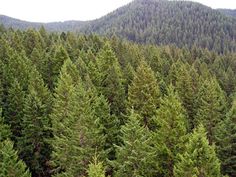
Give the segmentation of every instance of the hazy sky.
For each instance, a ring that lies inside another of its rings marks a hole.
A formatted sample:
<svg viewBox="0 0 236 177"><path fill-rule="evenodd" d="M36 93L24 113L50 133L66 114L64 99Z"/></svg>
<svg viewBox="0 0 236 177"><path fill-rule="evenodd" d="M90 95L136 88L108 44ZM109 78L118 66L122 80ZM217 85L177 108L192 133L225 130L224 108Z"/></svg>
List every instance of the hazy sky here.
<svg viewBox="0 0 236 177"><path fill-rule="evenodd" d="M0 0L0 14L9 16L20 19L29 21L42 22L60 21L71 20L91 20L102 16L114 10L119 7L125 5L133 0ZM213 8L227 8L236 9L236 0L194 0L200 2Z"/></svg>

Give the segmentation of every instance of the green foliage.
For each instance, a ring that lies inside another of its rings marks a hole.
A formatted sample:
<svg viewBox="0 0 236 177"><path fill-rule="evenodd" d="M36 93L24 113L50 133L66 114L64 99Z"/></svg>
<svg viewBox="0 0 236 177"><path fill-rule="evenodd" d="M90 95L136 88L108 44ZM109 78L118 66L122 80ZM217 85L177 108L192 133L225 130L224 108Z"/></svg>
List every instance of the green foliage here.
<svg viewBox="0 0 236 177"><path fill-rule="evenodd" d="M76 69L74 64L72 64L70 60L67 60L63 66L61 72L57 87L56 86L56 91L53 109L51 116L52 122L52 127L54 136L52 140L53 151L52 156L52 164L55 168L54 172L56 176L70 175L75 176L80 175L84 175L90 160L91 160L95 151L103 158L104 136L102 131L103 129L99 119L101 117L96 117L91 102L88 92L83 88L82 83L75 79L73 80L74 75L72 71Z"/></svg>
<svg viewBox="0 0 236 177"><path fill-rule="evenodd" d="M25 164L22 160L19 160L17 153L13 148L13 144L10 140L6 140L2 142L0 142L0 177L29 177L31 176Z"/></svg>
<svg viewBox="0 0 236 177"><path fill-rule="evenodd" d="M6 102L7 106L6 107L5 114L6 120L4 121L10 125L12 133L12 138L15 142L21 135L22 128L21 126L22 124L22 120L24 116L24 107L25 97L25 93L19 83L15 78L14 80L10 87L9 86L8 96Z"/></svg>
<svg viewBox="0 0 236 177"><path fill-rule="evenodd" d="M4 123L4 118L2 116L2 109L0 109L0 142L5 141L3 140L7 140L6 139L11 137L11 134L10 127Z"/></svg>
<svg viewBox="0 0 236 177"><path fill-rule="evenodd" d="M157 149L159 149L159 154L163 172L164 176L173 176L173 171L174 165L176 158L177 153L183 152L184 142L186 138L187 130L187 125L186 114L178 96L171 85L168 89L167 94L161 101L160 107L157 111L156 120L158 128L155 136Z"/></svg>
<svg viewBox="0 0 236 177"><path fill-rule="evenodd" d="M189 177L197 176L214 177L220 177L222 176L220 170L220 163L218 158L217 157L213 146L210 146L206 136L206 132L203 126L199 125L194 131L189 138L189 140L185 148L185 152L179 154L179 159L176 163L174 169L174 176L177 177L184 177L182 176Z"/></svg>
<svg viewBox="0 0 236 177"><path fill-rule="evenodd" d="M156 110L159 106L159 101L160 93L156 78L154 73L144 60L142 60L139 65L135 74L132 82L128 90L128 107L129 109L133 109L136 113L140 115L142 119L142 125L147 126L151 129L155 128L155 126L152 119L155 114Z"/></svg>
<svg viewBox="0 0 236 177"><path fill-rule="evenodd" d="M225 119L220 122L217 126L215 136L218 155L220 160L221 160L222 166L222 171L225 175L234 176L235 173L236 175L236 103L234 100L232 107L228 113Z"/></svg>
<svg viewBox="0 0 236 177"><path fill-rule="evenodd" d="M122 113L124 113L124 109L125 92L123 84L123 77L121 69L117 59L109 44L110 43L106 43L99 53L96 61L98 72L96 76L98 77L98 85L94 85L97 86L99 92L103 94L107 99L110 104L111 109L111 113L119 116Z"/></svg>
<svg viewBox="0 0 236 177"><path fill-rule="evenodd" d="M51 99L50 94L41 77L39 73L35 70L32 70L28 88L28 93L25 100L24 110L24 114L21 126L22 127L21 136L18 141L18 146L20 157L24 159L24 160L31 170L33 175L46 175L48 172L47 162L51 153L51 149L50 145L47 141L51 135L50 128L50 122L49 115L50 111Z"/></svg>
<svg viewBox="0 0 236 177"><path fill-rule="evenodd" d="M97 158L95 155L93 162L89 164L88 175L88 177L105 177L105 171L102 163L100 162L98 162Z"/></svg>
<svg viewBox="0 0 236 177"><path fill-rule="evenodd" d="M126 177L135 176L155 176L158 171L158 161L156 161L156 149L152 145L152 135L147 128L140 124L139 119L140 121L140 116L132 111L126 124L121 128L121 134L122 145L117 146L117 150L116 159L113 163L114 168L116 169L115 176L119 177L120 176Z"/></svg>
<svg viewBox="0 0 236 177"><path fill-rule="evenodd" d="M214 131L216 126L224 117L227 105L226 103L224 91L221 89L216 79L211 79L209 80L205 80L199 90L197 101L198 107L197 113L195 119L195 125L196 127L200 123L204 125L208 134L207 134L210 145L214 140Z"/></svg>

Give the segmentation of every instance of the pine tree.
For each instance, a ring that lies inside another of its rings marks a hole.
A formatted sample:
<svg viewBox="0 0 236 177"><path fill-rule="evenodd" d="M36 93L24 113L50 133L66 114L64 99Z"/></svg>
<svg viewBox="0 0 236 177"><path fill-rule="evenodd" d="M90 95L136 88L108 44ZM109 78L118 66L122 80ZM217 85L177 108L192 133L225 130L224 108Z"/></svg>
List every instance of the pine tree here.
<svg viewBox="0 0 236 177"><path fill-rule="evenodd" d="M11 137L11 133L10 128L7 124L3 123L5 122L4 119L2 115L2 110L0 107L0 142L1 142Z"/></svg>
<svg viewBox="0 0 236 177"><path fill-rule="evenodd" d="M99 53L96 62L99 74L97 74L98 78L98 85L94 85L97 86L99 92L103 94L107 99L110 104L111 109L111 113L116 115L119 116L126 111L124 109L125 92L123 84L123 77L120 66L114 52L112 50L109 44L110 43L106 43Z"/></svg>
<svg viewBox="0 0 236 177"><path fill-rule="evenodd" d="M156 120L158 128L156 133L157 149L159 149L159 155L161 160L162 168L164 176L173 176L173 172L174 164L176 160L176 154L183 151L184 142L186 138L187 130L187 124L186 113L182 105L178 96L174 90L172 86L170 86L167 91L167 95L162 99L161 100L160 108L157 111Z"/></svg>
<svg viewBox="0 0 236 177"><path fill-rule="evenodd" d="M177 74L176 81L176 89L183 103L183 105L187 112L190 129L193 129L194 125L194 117L196 114L196 108L197 104L196 101L198 90L199 84L198 77L199 77L195 70L190 66L185 64L180 66L179 71Z"/></svg>
<svg viewBox="0 0 236 177"><path fill-rule="evenodd" d="M158 163L155 158L156 153L156 149L152 145L152 136L148 129L141 125L140 124L140 119L139 115L131 111L131 113L126 124L122 126L121 131L121 138L122 144L117 147L116 159L113 163L114 168L116 169L115 176L119 177L120 176L124 177L137 176L156 176L158 168Z"/></svg>
<svg viewBox="0 0 236 177"><path fill-rule="evenodd" d="M23 116L24 116L24 109L25 93L23 90L23 89L17 80L18 79L14 79L13 83L11 85L8 90L8 94L7 98L6 103L7 104L5 112L6 122L10 125L13 137L12 135L12 138L15 143L20 136L21 136L21 132L22 128L21 128Z"/></svg>
<svg viewBox="0 0 236 177"><path fill-rule="evenodd" d="M142 121L143 125L147 126L152 129L154 128L153 123L152 117L155 115L156 110L159 106L159 101L160 93L158 85L154 73L144 60L142 60L139 65L135 74L134 73L134 78L128 90L128 108L130 109L134 109L135 112L138 113L143 120Z"/></svg>
<svg viewBox="0 0 236 177"><path fill-rule="evenodd" d="M95 156L92 163L89 164L88 175L88 177L105 177L105 171L102 163L100 162L98 162L98 160L96 156Z"/></svg>
<svg viewBox="0 0 236 177"><path fill-rule="evenodd" d="M40 75L34 67L29 81L28 92L25 100L24 111L24 116L22 122L22 135L18 141L18 146L20 157L24 160L34 176L40 176L48 174L48 161L50 156L51 150L48 140L51 136L50 126L51 126L49 117L51 101L51 96Z"/></svg>
<svg viewBox="0 0 236 177"><path fill-rule="evenodd" d="M22 160L19 160L17 153L13 148L13 144L10 140L6 140L2 142L0 142L0 177L29 177L31 176L25 164Z"/></svg>
<svg viewBox="0 0 236 177"><path fill-rule="evenodd" d="M226 104L225 95L223 91L220 87L216 79L212 79L210 80L205 80L202 85L199 91L197 101L198 106L197 113L195 119L195 126L196 126L201 123L204 125L208 133L207 135L209 140L210 144L214 141L214 131L216 126L223 118L224 117L227 105Z"/></svg>
<svg viewBox="0 0 236 177"><path fill-rule="evenodd" d="M217 157L213 146L210 146L206 136L206 133L204 128L202 125L198 125L200 126L194 130L194 131L189 138L189 140L185 148L186 149L184 153L180 153L179 155L179 159L176 163L174 169L174 176L177 177L190 177L194 176L215 177L220 177L222 176L220 170L220 163Z"/></svg>
<svg viewBox="0 0 236 177"><path fill-rule="evenodd" d="M75 80L73 80L73 72L71 72L74 66L70 61L66 61L62 68L57 87L55 91L56 91L53 109L51 116L52 121L52 125L54 136L52 140L53 151L52 156L52 164L55 168L53 172L58 176L62 175L70 175L75 176L82 175L86 174L86 170L88 165L92 158L94 153L96 152L104 158L103 150L104 144L103 128L100 122L98 117L96 117L93 109L91 104L90 95L83 87L82 83Z"/></svg>
<svg viewBox="0 0 236 177"><path fill-rule="evenodd" d="M217 125L215 133L216 144L217 148L217 152L222 164L222 171L225 175L234 176L236 173L236 101L234 101L232 107L224 120L223 120Z"/></svg>
<svg viewBox="0 0 236 177"><path fill-rule="evenodd" d="M115 158L115 149L114 145L119 143L119 136L118 138L119 132L119 127L120 123L118 117L114 115L110 115L110 109L109 105L107 101L103 95L97 96L93 96L93 97L91 106L94 111L94 116L99 120L102 125L104 129L103 132L105 136L105 143L104 150L106 150L108 154L108 159L110 160L114 160Z"/></svg>

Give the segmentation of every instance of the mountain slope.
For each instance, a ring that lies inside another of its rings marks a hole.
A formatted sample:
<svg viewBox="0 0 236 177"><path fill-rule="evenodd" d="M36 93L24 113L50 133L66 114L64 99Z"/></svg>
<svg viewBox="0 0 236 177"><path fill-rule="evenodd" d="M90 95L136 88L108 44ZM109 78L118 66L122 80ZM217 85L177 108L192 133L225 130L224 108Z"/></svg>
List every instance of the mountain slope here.
<svg viewBox="0 0 236 177"><path fill-rule="evenodd" d="M219 12L201 4L192 2L182 1L151 0L150 0L136 0L131 3L115 11L100 19L94 21L81 30L87 33L94 32L100 34L107 34L111 35L116 34L116 35L133 41L143 43L164 44L175 44L180 47L197 45L204 48L213 49L221 53L225 50L235 51L236 49L235 45L236 33L236 21L232 18L227 17Z"/></svg>
<svg viewBox="0 0 236 177"><path fill-rule="evenodd" d="M173 44L179 47L183 47L185 46L190 47L195 46L217 51L219 53L223 53L229 51L236 51L236 19L225 15L218 11L198 3L186 1L151 0L134 0L134 1L125 6L124 6L105 16L96 20L84 22L78 21L73 21L49 23L33 23L17 20L4 16L0 17L0 23L3 23L7 27L11 27L21 29L26 29L30 27L33 27L37 29L43 24L48 31L77 31L88 34L93 33L110 36L114 35L136 42L163 45Z"/></svg>
<svg viewBox="0 0 236 177"><path fill-rule="evenodd" d="M81 27L87 23L88 22L76 21L70 21L60 22L44 23L40 23L23 21L18 19L12 18L4 15L0 15L0 23L4 25L4 26L8 28L11 27L17 29L25 30L29 28L33 28L38 29L42 26L44 26L46 30L51 31L78 31Z"/></svg>
<svg viewBox="0 0 236 177"><path fill-rule="evenodd" d="M233 9L216 9L219 11L224 14L228 16L235 17L236 17L236 9L232 10Z"/></svg>

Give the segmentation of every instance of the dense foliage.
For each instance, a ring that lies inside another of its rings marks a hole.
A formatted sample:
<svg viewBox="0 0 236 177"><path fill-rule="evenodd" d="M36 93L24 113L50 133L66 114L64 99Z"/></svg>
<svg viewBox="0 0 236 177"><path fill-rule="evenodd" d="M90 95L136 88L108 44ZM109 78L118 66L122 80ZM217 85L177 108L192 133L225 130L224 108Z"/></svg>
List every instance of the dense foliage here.
<svg viewBox="0 0 236 177"><path fill-rule="evenodd" d="M113 38L104 38L93 35L87 36L70 33L47 33L43 27L39 31L31 30L23 31L5 30L0 27L0 106L1 110L0 123L0 176L25 176L44 177L55 176L86 176L93 177L116 176L149 176L209 176L209 177L226 175L234 177L236 173L235 146L236 127L235 123L236 53L221 55L207 50L194 47L190 49L165 46L139 45Z"/></svg>
<svg viewBox="0 0 236 177"><path fill-rule="evenodd" d="M225 53L229 51L236 51L236 19L230 16L235 15L235 11L225 10L215 10L195 2L186 1L152 0L134 0L134 1L101 18L94 20L82 22L80 21L72 21L48 23L32 23L19 20L4 16L0 16L0 21L4 26L19 29L33 28L38 29L43 25L48 31L70 31L84 33L88 34L92 33L96 33L100 35L107 35L111 36L115 35L139 43L166 45L173 44L179 47L183 47L186 46L191 47L195 46L217 51L219 53Z"/></svg>

